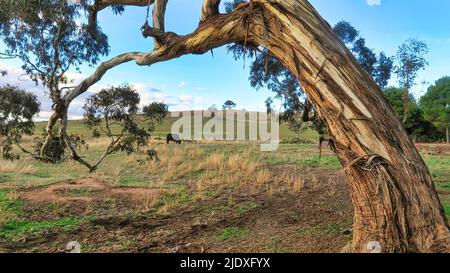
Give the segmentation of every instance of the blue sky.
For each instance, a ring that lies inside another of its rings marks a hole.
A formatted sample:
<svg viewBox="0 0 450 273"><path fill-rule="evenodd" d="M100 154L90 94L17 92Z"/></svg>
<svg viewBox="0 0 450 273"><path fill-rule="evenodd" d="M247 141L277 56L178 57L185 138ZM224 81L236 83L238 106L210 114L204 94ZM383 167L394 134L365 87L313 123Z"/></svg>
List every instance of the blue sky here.
<svg viewBox="0 0 450 273"><path fill-rule="evenodd" d="M234 61L224 48L214 50L214 58L209 54L198 56L185 56L178 59L156 64L150 67L140 67L133 63L128 63L110 71L91 91L95 91L107 86L127 82L133 84L140 93L144 104L153 101L164 101L170 105L170 110L204 109L213 104L220 105L227 99L235 100L239 109L256 110L264 110L264 100L272 94L267 90L256 91L250 87L248 80L250 63L248 60L245 66L243 61ZM445 0L311 0L311 2L325 19L332 25L343 19L352 23L366 39L368 46L379 51L385 51L389 56L394 55L399 45L409 37L424 40L430 45L430 52L427 57L431 65L419 74L418 83L425 81L431 83L445 75L450 75L450 15L450 1ZM100 24L109 37L111 48L110 56L103 58L106 60L115 55L130 51L148 51L152 49L152 40L142 38L140 30L145 18L145 8L129 7L122 16L115 16L109 11L102 12L99 17ZM202 0L172 0L168 3L166 30L184 34L191 32L197 26ZM48 101L42 93L42 89L34 86L23 78L18 80L20 62L0 60L0 68L10 70L9 76L0 79L0 84L5 82L16 84L39 94L39 98L43 101L43 110L39 118L44 120L50 110ZM72 118L79 118L82 114L83 97L76 101L69 111ZM74 79L80 80L94 70L85 66L81 75L72 74ZM413 91L418 97L425 87L419 84ZM395 78L390 81L392 85L396 84Z"/></svg>

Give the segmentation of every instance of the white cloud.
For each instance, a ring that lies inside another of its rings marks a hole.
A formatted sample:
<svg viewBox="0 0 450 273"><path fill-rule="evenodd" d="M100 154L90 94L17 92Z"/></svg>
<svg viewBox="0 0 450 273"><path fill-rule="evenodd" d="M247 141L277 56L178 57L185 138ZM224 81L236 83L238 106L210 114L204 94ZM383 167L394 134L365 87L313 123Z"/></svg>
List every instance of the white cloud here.
<svg viewBox="0 0 450 273"><path fill-rule="evenodd" d="M204 102L202 97L195 97L194 99L194 103L198 104L202 104Z"/></svg>
<svg viewBox="0 0 450 273"><path fill-rule="evenodd" d="M177 110L198 110L208 108L208 103L200 96L196 96L188 94L176 95L172 96L167 92L153 87L146 83L136 82L130 84L137 90L141 98L140 107L153 102L162 102L169 105L169 110L173 111ZM48 119L52 113L52 103L42 85L37 85L32 81L28 77L20 67L17 67L5 62L0 62L0 70L5 70L9 73L3 77L0 76L0 85L7 84L16 85L23 89L36 95L38 100L41 104L41 112L35 116L35 121L43 121ZM69 110L69 119L81 119L83 114L83 107L87 97L98 92L102 89L112 86L108 83L100 84L98 83L90 87L88 91L75 99L71 104ZM85 79L88 75L77 73L69 72L66 74L70 81L66 86L75 86ZM202 91L207 89L198 86L193 87L194 91ZM180 88L186 87L188 84L182 80L179 85Z"/></svg>
<svg viewBox="0 0 450 273"><path fill-rule="evenodd" d="M178 98L181 103L188 104L192 104L194 101L194 97L191 95L180 95Z"/></svg>
<svg viewBox="0 0 450 273"><path fill-rule="evenodd" d="M368 5L371 6L380 6L382 4L381 1L382 0L366 0Z"/></svg>
<svg viewBox="0 0 450 273"><path fill-rule="evenodd" d="M176 103L170 104L168 105L170 106L169 110L171 111L175 111L196 110L202 110L207 109L208 106L203 97L190 95L191 94L184 94L177 97L178 101Z"/></svg>
<svg viewBox="0 0 450 273"><path fill-rule="evenodd" d="M68 72L64 75L66 75L69 81L69 83L65 86L69 87L78 85L80 83L88 77L89 75L81 73L78 73ZM97 82L97 84L90 86L87 92L92 94L97 93L103 89L107 88L110 86L103 84L98 84Z"/></svg>
<svg viewBox="0 0 450 273"><path fill-rule="evenodd" d="M36 121L44 121L49 119L49 118L52 114L52 112L48 111L42 111L38 113L39 114L34 117L35 122Z"/></svg>
<svg viewBox="0 0 450 273"><path fill-rule="evenodd" d="M35 120L48 120L52 113L52 103L42 85L36 85L25 73L20 67L16 67L7 63L0 62L0 71L4 70L8 71L5 77L0 76L0 85L9 84L17 86L36 95L38 100L41 104L41 112L35 116ZM175 107L179 102L170 102L171 96L168 94L158 89L152 87L144 83L129 83L139 92L141 99L141 106L154 102L162 102ZM109 87L111 85L103 84L95 84L89 88L88 92L76 98L71 104L69 110L69 119L81 119L83 114L83 108L85 101L88 96L98 92L102 89ZM87 77L87 75L69 72L66 74L69 80L69 84L66 86L75 86Z"/></svg>
<svg viewBox="0 0 450 273"><path fill-rule="evenodd" d="M166 101L172 97L168 94L160 90L143 83L131 83L132 86L137 90L140 95L141 99L141 106L147 105L153 102L162 102L167 103Z"/></svg>
<svg viewBox="0 0 450 273"><path fill-rule="evenodd" d="M195 87L195 89L194 87L195 91L204 91L207 89L203 87Z"/></svg>

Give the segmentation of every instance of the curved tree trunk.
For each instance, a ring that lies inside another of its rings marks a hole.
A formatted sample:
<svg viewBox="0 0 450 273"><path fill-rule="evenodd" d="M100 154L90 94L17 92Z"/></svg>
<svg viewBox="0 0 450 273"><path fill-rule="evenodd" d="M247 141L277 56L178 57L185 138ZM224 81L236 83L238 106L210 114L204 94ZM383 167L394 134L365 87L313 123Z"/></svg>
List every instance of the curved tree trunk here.
<svg viewBox="0 0 450 273"><path fill-rule="evenodd" d="M133 52L121 55L101 65L96 72L65 97L67 108L73 99L84 92L99 80L107 70L119 64L133 60L140 65L149 65L188 54L201 54L228 43L243 42L264 46L286 66L298 78L318 113L328 126L333 149L339 158L347 175L354 208L354 235L351 250L357 252L366 252L370 241L380 242L382 252L429 252L450 250L450 235L447 221L428 169L402 125L382 93L372 79L333 32L331 27L306 0L254 0L251 5L241 4L232 14L202 14L202 21L197 30L185 37L148 28L147 34L163 42L151 53ZM213 6L218 0L204 0ZM203 10L214 12L215 8L208 8L204 5Z"/></svg>
<svg viewBox="0 0 450 273"><path fill-rule="evenodd" d="M345 169L347 176L355 212L354 219L354 236L352 244L352 251L367 251L368 243L372 241L380 242L382 251L389 252L424 252L449 250L449 230L443 210L428 169L406 132L402 124L373 80L357 62L341 41L336 37L328 23L321 17L307 1L284 1L271 3L264 1L259 6L262 11L253 15L255 22L250 40L267 48L287 66L298 78L315 108L326 123L333 138L332 147Z"/></svg>

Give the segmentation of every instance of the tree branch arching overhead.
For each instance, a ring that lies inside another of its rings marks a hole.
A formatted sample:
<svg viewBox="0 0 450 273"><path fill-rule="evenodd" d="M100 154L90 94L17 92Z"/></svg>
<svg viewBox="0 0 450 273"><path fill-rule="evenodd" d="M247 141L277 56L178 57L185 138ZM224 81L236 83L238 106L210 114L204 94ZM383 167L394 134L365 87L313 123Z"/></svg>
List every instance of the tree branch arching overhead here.
<svg viewBox="0 0 450 273"><path fill-rule="evenodd" d="M162 32L166 31L165 30L165 16L166 8L168 0L155 0L154 4L153 15L153 27L158 30ZM155 38L155 48L159 47L165 41L160 41L156 36Z"/></svg>
<svg viewBox="0 0 450 273"><path fill-rule="evenodd" d="M307 0L253 0L251 4L245 3L238 6L231 14L217 14L216 6L220 1L204 0L199 27L190 34L184 36L154 28L147 31L147 35L158 39L162 43L151 52L132 52L120 55L104 63L89 77L64 97L66 109L74 99L98 81L108 70L125 62L134 61L139 65L150 65L189 54L201 54L228 43L246 43L265 47L275 56L297 77L317 112L325 122L333 139L331 145L339 158L347 175L355 212L354 223L354 236L351 247L352 251L365 252L369 242L378 241L384 252L432 252L449 250L450 235L447 221L428 169L391 107L371 77L359 64L333 31L330 26L317 12ZM118 1L100 1L104 4L142 5L144 1Z"/></svg>
<svg viewBox="0 0 450 273"><path fill-rule="evenodd" d="M200 22L204 22L205 21L210 17L219 13L219 6L221 1L219 0L206 0L204 1L203 1L200 19Z"/></svg>

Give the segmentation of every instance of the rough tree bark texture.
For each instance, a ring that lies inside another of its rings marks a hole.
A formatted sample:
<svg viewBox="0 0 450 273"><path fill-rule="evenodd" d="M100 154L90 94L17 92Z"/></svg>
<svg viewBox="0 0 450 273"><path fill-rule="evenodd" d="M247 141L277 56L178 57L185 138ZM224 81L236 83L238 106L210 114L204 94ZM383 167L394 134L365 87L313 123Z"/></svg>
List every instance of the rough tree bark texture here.
<svg viewBox="0 0 450 273"><path fill-rule="evenodd" d="M355 211L354 222L354 235L352 246L353 251L365 251L369 241L379 241L383 251L392 252L418 251L423 252L449 250L449 231L445 216L428 169L391 107L373 80L356 61L352 55L334 34L331 27L314 9L307 1L291 1L285 0L274 3L263 2L258 6L262 12L254 14L255 22L253 28L251 40L266 47L288 67L298 78L319 114L325 121L333 137L332 146L343 165L346 172Z"/></svg>
<svg viewBox="0 0 450 273"><path fill-rule="evenodd" d="M122 63L134 60L138 65L148 65L172 59L187 54L203 54L209 50L229 43L246 41L251 44L264 46L297 76L318 113L326 123L333 138L331 143L344 168L347 176L355 212L354 219L354 235L351 250L357 252L366 252L368 243L372 241L380 242L383 252L433 252L450 250L450 235L447 221L428 169L391 107L373 80L357 62L345 46L334 34L331 27L306 0L254 0L253 9L248 5L241 5L231 14L216 14L216 0L205 0L201 23L196 31L186 36L149 30L150 36L156 36L165 42L150 53L132 52L118 56L101 65L96 72L65 97L67 108L73 99L84 92L99 80L107 70Z"/></svg>
<svg viewBox="0 0 450 273"><path fill-rule="evenodd" d="M164 32L165 30L165 15L167 3L169 1L165 0L155 0L153 11L153 27L159 30ZM156 48L160 46L162 42L155 38L154 44Z"/></svg>

